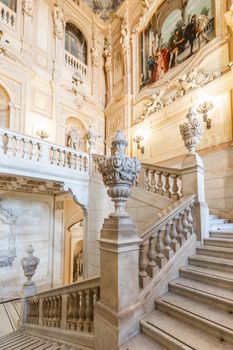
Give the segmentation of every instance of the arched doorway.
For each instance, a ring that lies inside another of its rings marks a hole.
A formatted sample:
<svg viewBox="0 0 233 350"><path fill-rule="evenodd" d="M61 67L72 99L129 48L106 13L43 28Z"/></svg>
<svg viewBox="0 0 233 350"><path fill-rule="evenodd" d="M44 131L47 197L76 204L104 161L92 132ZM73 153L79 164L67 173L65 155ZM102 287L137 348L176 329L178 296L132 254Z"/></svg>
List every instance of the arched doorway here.
<svg viewBox="0 0 233 350"><path fill-rule="evenodd" d="M82 122L77 118L73 117L69 117L66 121L65 143L66 146L72 148L85 152L87 151L87 147L86 134L87 132Z"/></svg>
<svg viewBox="0 0 233 350"><path fill-rule="evenodd" d="M0 85L0 127L2 127L9 128L10 124L10 100L9 96L4 88Z"/></svg>

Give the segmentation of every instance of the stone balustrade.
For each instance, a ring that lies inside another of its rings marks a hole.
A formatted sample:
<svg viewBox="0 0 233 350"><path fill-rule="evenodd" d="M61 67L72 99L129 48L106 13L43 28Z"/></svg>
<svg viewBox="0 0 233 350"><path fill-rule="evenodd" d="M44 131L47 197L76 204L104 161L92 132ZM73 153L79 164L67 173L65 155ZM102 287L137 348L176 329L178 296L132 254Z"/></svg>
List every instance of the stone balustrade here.
<svg viewBox="0 0 233 350"><path fill-rule="evenodd" d="M194 233L193 222L193 212L195 196L191 196L186 199L184 198L176 202L170 212L166 212L163 217L156 221L154 224L147 228L142 237L141 236L142 241L140 245L139 264L139 283L141 288L144 288L150 281L150 279L154 278L158 273L167 263L172 257L189 238Z"/></svg>
<svg viewBox="0 0 233 350"><path fill-rule="evenodd" d="M15 29L16 27L16 12L15 12L1 2L0 3L0 19L2 23L3 23L12 29Z"/></svg>
<svg viewBox="0 0 233 350"><path fill-rule="evenodd" d="M25 161L33 163L42 164L48 166L54 165L52 166L63 168L75 170L78 172L88 173L89 169L88 163L89 155L86 153L82 152L66 147L60 146L28 136L10 131L7 129L0 129L0 155L4 157L5 156L15 161L18 160Z"/></svg>
<svg viewBox="0 0 233 350"><path fill-rule="evenodd" d="M182 170L178 169L163 167L142 163L142 168L137 178L136 185L144 189L175 200L179 200L182 196Z"/></svg>
<svg viewBox="0 0 233 350"><path fill-rule="evenodd" d="M33 296L26 298L24 305L26 309L25 316L25 325L31 325L69 330L73 330L81 332L93 333L93 329L94 307L100 296L100 278L93 278L59 288L37 294Z"/></svg>
<svg viewBox="0 0 233 350"><path fill-rule="evenodd" d="M86 65L77 58L67 51L65 51L65 64L70 68L75 71L77 71L81 73L83 78L87 78L88 70L87 65Z"/></svg>

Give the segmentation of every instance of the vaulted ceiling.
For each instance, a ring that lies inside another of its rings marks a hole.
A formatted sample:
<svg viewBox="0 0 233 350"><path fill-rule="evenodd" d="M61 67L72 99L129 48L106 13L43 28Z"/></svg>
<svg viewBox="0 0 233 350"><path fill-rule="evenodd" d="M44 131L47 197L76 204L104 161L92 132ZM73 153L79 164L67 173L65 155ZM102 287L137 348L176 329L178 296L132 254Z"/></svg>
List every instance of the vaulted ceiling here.
<svg viewBox="0 0 233 350"><path fill-rule="evenodd" d="M124 0L84 0L93 10L94 12L99 13L101 18L105 20L108 19L109 15L115 11L116 11L119 6L121 5Z"/></svg>

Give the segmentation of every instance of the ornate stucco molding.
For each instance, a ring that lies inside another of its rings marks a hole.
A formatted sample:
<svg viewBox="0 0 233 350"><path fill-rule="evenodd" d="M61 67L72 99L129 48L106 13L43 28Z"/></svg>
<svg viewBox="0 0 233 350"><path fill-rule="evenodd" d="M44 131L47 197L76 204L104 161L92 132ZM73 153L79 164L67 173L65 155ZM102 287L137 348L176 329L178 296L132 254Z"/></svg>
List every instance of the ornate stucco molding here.
<svg viewBox="0 0 233 350"><path fill-rule="evenodd" d="M107 193L111 198L114 203L115 207L115 211L109 215L111 217L129 217L125 210L126 202L130 194L131 190L130 190L140 169L140 162L135 158L131 158L125 155L125 148L129 145L121 131L117 131L114 141L112 143L112 150L111 148L112 155L107 159L100 162L99 166L99 170L103 177L104 184L108 189Z"/></svg>
<svg viewBox="0 0 233 350"><path fill-rule="evenodd" d="M149 97L141 113L137 119L136 119L135 123L139 123L143 121L153 113L161 109L187 94L192 91L198 88L203 87L207 84L219 77L223 73L220 71L206 71L203 69L195 68L190 72L188 74L184 73L177 78L164 84L164 85Z"/></svg>
<svg viewBox="0 0 233 350"><path fill-rule="evenodd" d="M34 8L33 1L35 0L23 0L22 9L23 13L30 17L34 16L33 15Z"/></svg>
<svg viewBox="0 0 233 350"><path fill-rule="evenodd" d="M233 33L233 2L232 4L229 11L227 11L224 15L225 21L227 25L227 27L228 25L231 29Z"/></svg>
<svg viewBox="0 0 233 350"><path fill-rule="evenodd" d="M62 9L61 9L56 5L55 5L53 13L54 29L54 36L60 40L62 40L64 35L64 30L65 26L64 21L64 14Z"/></svg>
<svg viewBox="0 0 233 350"><path fill-rule="evenodd" d="M91 58L92 66L98 67L100 63L100 53L102 49L102 48L99 42L98 37L98 33L95 27L93 27L92 34L92 41L91 54Z"/></svg>

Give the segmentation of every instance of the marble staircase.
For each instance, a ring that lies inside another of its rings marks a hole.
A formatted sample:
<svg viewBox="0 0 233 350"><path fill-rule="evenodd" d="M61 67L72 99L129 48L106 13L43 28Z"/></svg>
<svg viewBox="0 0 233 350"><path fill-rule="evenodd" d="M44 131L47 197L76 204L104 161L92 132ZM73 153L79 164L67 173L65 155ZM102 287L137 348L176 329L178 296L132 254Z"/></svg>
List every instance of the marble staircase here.
<svg viewBox="0 0 233 350"><path fill-rule="evenodd" d="M215 217L213 225L229 225L229 229L225 232L225 226L223 226L223 230L214 231L210 224L210 237L204 240L203 246L198 247L194 256L189 257L189 264L180 269L180 277L169 283L169 289L167 293L162 295L155 300L155 310L144 318L141 322L141 327L142 335L162 346L166 349L173 350L209 350L228 350L233 349L233 273L233 231L230 231L231 224L224 222L220 219ZM152 348L144 346L144 350ZM129 350L135 348L128 346Z"/></svg>
<svg viewBox="0 0 233 350"><path fill-rule="evenodd" d="M7 335L6 336L1 338L0 345L0 350L36 350L82 350L85 348L81 347L74 347L73 345L69 345L60 343L41 337L36 336L22 331L18 331Z"/></svg>

